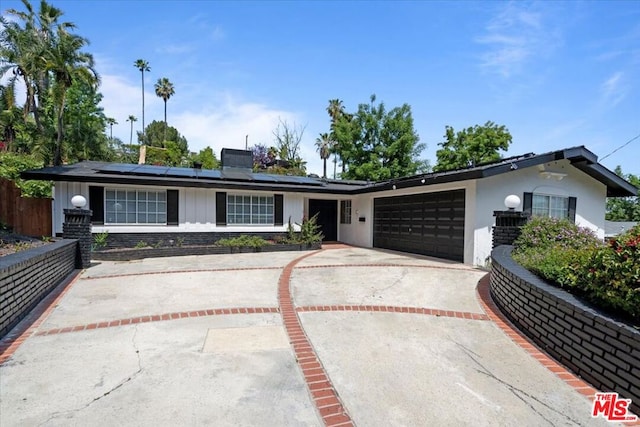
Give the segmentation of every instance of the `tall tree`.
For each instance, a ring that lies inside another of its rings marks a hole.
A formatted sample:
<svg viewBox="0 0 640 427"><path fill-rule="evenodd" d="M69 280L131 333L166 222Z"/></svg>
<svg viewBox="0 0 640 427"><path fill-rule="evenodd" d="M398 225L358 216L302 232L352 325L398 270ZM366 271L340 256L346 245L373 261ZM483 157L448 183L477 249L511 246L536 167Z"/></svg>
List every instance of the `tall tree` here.
<svg viewBox="0 0 640 427"><path fill-rule="evenodd" d="M279 119L279 123L273 133L275 145L278 152L279 158L288 164L291 172L300 175L306 175L306 162L300 157L300 145L306 126L299 127L295 123L291 125L285 120Z"/></svg>
<svg viewBox="0 0 640 427"><path fill-rule="evenodd" d="M129 121L131 125L130 138L130 145L132 144L133 130L133 123L137 121L137 118L134 116L133 115L129 115L126 121Z"/></svg>
<svg viewBox="0 0 640 427"><path fill-rule="evenodd" d="M107 119L106 117L106 122L110 129L110 139L113 139L113 134L112 129L113 131L113 125L118 124L118 123L115 118L108 117Z"/></svg>
<svg viewBox="0 0 640 427"><path fill-rule="evenodd" d="M134 62L134 66L141 72L142 96L142 143L145 144L144 134L145 136L145 101L144 94L145 90L144 79L144 72L150 72L151 69L147 60L142 59L138 59Z"/></svg>
<svg viewBox="0 0 640 427"><path fill-rule="evenodd" d="M451 126L446 126L445 141L438 144L443 148L436 151L437 161L434 171L443 171L474 166L483 163L495 161L501 158L500 150L507 151L512 141L512 137L507 128L488 121L482 126L478 125L456 132Z"/></svg>
<svg viewBox="0 0 640 427"><path fill-rule="evenodd" d="M612 221L640 221L640 197L617 197L615 198L607 198L606 209L606 219ZM624 174L620 166L615 167L615 173L622 178L627 180L636 187L640 189L640 177L632 174Z"/></svg>
<svg viewBox="0 0 640 427"><path fill-rule="evenodd" d="M333 179L336 179L337 158L340 152L339 148L340 148L336 141L337 140L335 132L336 123L345 115L345 111L343 101L339 99L331 99L327 108L327 111L330 117L331 122L330 127L330 138L333 142L332 147L332 152L334 155L334 164ZM343 173L345 167L343 161Z"/></svg>
<svg viewBox="0 0 640 427"><path fill-rule="evenodd" d="M316 148L320 155L320 157L323 161L323 178L327 179L327 172L326 174L327 164L327 159L329 158L332 148L333 144L328 133L321 133L319 137L316 140Z"/></svg>
<svg viewBox="0 0 640 427"><path fill-rule="evenodd" d="M167 101L175 92L173 84L169 80L168 78L165 77L158 79L155 85L155 92L157 96L163 99L164 103L164 112L165 134L166 139L167 115Z"/></svg>
<svg viewBox="0 0 640 427"><path fill-rule="evenodd" d="M52 72L54 80L52 91L54 108L56 120L57 139L55 145L53 160L54 165L62 165L62 145L64 137L64 112L66 100L66 94L75 79L97 87L100 78L94 68L94 60L91 54L79 51L89 42L82 37L69 33L62 28L58 28L58 33L51 50L47 52L45 64L46 69Z"/></svg>
<svg viewBox="0 0 640 427"><path fill-rule="evenodd" d="M376 97L372 94L369 104L360 104L356 113L342 115L335 124L336 139L345 171L342 174L342 178L374 181L397 178L414 174L420 171L426 170L428 166L426 162L419 160L419 156L426 145L419 143L419 137L414 129L411 108L407 103L387 111L383 103L376 104Z"/></svg>
<svg viewBox="0 0 640 427"><path fill-rule="evenodd" d="M105 132L108 120L100 104L103 96L97 90L95 86L81 81L74 81L67 94L67 100L64 113L65 117L64 122L65 129L64 146L64 156L67 162L73 162L84 159L89 160L103 160L108 161L113 159L112 140Z"/></svg>

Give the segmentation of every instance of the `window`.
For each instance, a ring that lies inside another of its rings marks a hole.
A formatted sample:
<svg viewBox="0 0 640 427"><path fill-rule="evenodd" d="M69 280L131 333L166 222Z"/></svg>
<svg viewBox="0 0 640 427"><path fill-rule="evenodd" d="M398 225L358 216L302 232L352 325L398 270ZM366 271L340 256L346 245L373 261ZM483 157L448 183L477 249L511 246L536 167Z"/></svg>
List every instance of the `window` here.
<svg viewBox="0 0 640 427"><path fill-rule="evenodd" d="M343 224L351 224L352 205L352 201L350 200L341 200L340 205L340 223Z"/></svg>
<svg viewBox="0 0 640 427"><path fill-rule="evenodd" d="M533 194L532 205L532 216L543 216L555 218L569 218L569 199L568 197Z"/></svg>
<svg viewBox="0 0 640 427"><path fill-rule="evenodd" d="M166 224L167 220L167 204L166 191L146 191L118 189L107 189L105 193L105 224Z"/></svg>
<svg viewBox="0 0 640 427"><path fill-rule="evenodd" d="M274 225L274 196L240 195L227 195L227 224L241 224L248 225L267 224Z"/></svg>

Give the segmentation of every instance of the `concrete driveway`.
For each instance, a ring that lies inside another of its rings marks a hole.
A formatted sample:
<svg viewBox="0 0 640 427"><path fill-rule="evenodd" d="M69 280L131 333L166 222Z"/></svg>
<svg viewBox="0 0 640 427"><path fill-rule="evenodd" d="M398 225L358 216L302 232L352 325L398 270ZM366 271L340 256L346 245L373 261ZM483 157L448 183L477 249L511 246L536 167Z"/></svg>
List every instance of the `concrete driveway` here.
<svg viewBox="0 0 640 427"><path fill-rule="evenodd" d="M603 420L591 418L591 400L576 390L577 382L548 360L508 336L477 298L476 286L486 273L460 264L391 252L339 246L310 253L262 253L152 259L132 262L102 262L81 273L64 291L50 309L5 353L0 370L0 426L173 426L177 425L248 426L310 426L333 425L382 426L535 426L612 425Z"/></svg>

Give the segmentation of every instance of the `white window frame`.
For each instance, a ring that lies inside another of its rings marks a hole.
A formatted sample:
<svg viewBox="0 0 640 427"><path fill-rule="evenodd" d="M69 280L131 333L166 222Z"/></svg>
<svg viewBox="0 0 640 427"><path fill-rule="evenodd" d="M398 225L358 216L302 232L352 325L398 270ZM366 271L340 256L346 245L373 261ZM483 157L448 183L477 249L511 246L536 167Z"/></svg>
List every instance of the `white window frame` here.
<svg viewBox="0 0 640 427"><path fill-rule="evenodd" d="M340 224L351 224L352 222L352 200L348 199L346 200L341 200L340 203Z"/></svg>
<svg viewBox="0 0 640 427"><path fill-rule="evenodd" d="M567 196L549 195L551 194L532 193L532 203L531 210L532 216L541 216L562 219L569 219L569 197ZM536 207L536 198L545 198L546 200L545 206L541 207L539 203Z"/></svg>
<svg viewBox="0 0 640 427"><path fill-rule="evenodd" d="M268 225L273 226L274 222L275 204L273 195L255 194L227 194L227 210L226 214L227 225L252 225L263 226Z"/></svg>
<svg viewBox="0 0 640 427"><path fill-rule="evenodd" d="M105 188L104 199L104 225L167 225L167 194L166 190L159 191L125 188Z"/></svg>

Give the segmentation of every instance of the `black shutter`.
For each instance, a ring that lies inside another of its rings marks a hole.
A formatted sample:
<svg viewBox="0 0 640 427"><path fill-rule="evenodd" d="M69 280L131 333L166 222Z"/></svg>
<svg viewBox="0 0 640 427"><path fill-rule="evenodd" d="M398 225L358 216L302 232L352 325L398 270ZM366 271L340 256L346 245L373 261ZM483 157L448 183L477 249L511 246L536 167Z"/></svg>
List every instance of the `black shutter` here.
<svg viewBox="0 0 640 427"><path fill-rule="evenodd" d="M571 222L575 223L576 209L577 198L575 197L569 197L568 204L568 218Z"/></svg>
<svg viewBox="0 0 640 427"><path fill-rule="evenodd" d="M98 186L89 186L89 208L92 212L91 220L92 224L97 225L104 225L104 187Z"/></svg>
<svg viewBox="0 0 640 427"><path fill-rule="evenodd" d="M216 192L216 226L227 226L227 192Z"/></svg>
<svg viewBox="0 0 640 427"><path fill-rule="evenodd" d="M532 215L532 199L533 193L529 193L525 192L524 194L523 201L523 213L527 213L531 218Z"/></svg>
<svg viewBox="0 0 640 427"><path fill-rule="evenodd" d="M283 219L284 215L283 208L283 195L281 194L277 194L275 195L274 196L274 225L278 226L282 226L283 224Z"/></svg>
<svg viewBox="0 0 640 427"><path fill-rule="evenodd" d="M177 226L179 223L179 190L167 190L167 226Z"/></svg>

